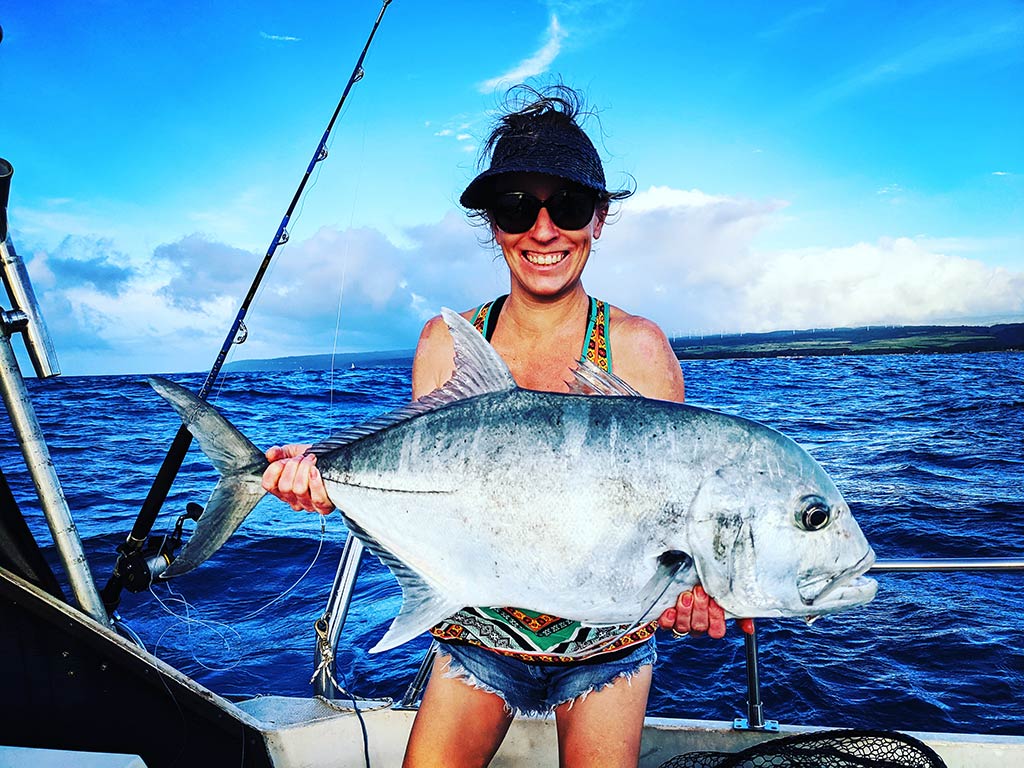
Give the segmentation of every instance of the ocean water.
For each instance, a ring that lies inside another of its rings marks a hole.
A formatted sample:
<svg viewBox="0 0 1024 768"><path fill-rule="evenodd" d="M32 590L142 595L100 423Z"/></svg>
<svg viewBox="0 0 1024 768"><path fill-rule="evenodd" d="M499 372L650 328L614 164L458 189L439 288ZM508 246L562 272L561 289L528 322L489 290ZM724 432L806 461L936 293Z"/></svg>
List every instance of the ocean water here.
<svg viewBox="0 0 1024 768"><path fill-rule="evenodd" d="M879 557L1022 556L1024 548L1024 354L994 353L971 355L836 357L684 362L689 402L759 420L791 436L810 450L836 480ZM1024 734L1024 574L933 574L878 574L879 594L871 604L815 623L786 619L758 621L764 716L786 723L938 731ZM346 533L340 519L299 513L266 498L221 551L201 568L150 593L124 594L120 612L152 651L222 695L309 694L314 664L313 623L323 610ZM141 377L117 376L31 381L29 386L94 574L102 587L178 424L177 418ZM409 370L372 367L338 372L232 373L210 399L258 445L313 440L407 401ZM742 635L733 627L725 640L660 638L650 715L722 719L746 715ZM366 557L338 655L338 671L355 694L401 697L428 644L425 637L382 655L367 653L398 611L398 586L378 562ZM154 531L169 532L189 501L204 503L216 478L206 458L192 449ZM0 465L52 562L56 561L8 422L0 415ZM203 375L171 377L196 390Z"/></svg>

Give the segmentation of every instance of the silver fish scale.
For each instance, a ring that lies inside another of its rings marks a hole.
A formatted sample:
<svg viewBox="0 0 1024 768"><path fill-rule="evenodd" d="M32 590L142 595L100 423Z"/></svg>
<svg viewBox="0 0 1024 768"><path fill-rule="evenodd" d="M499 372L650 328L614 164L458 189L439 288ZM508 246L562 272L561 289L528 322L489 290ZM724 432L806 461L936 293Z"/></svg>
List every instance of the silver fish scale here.
<svg viewBox="0 0 1024 768"><path fill-rule="evenodd" d="M686 513L704 477L749 451L750 422L676 404L624 398L599 398L518 390L461 401L369 436L321 457L318 462L331 498L347 516L426 580L465 605L517 605L594 623L625 623L651 607L637 603L643 587L656 572L658 555L671 550L690 552Z"/></svg>

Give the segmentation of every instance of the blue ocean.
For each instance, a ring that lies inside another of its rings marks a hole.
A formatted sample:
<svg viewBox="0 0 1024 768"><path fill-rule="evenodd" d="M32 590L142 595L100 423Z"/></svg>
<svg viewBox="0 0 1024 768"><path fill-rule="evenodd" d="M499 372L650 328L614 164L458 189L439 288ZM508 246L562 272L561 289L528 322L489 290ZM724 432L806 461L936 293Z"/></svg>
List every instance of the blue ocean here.
<svg viewBox="0 0 1024 768"><path fill-rule="evenodd" d="M683 362L689 403L753 418L778 429L807 447L835 479L880 558L1018 556L1024 553L1024 354L991 354L822 357ZM1024 735L1024 577L1022 573L878 574L878 597L863 608L823 618L809 627L799 620L758 621L764 715L782 723ZM201 568L151 592L124 595L120 612L152 651L218 693L231 697L267 694L308 695L315 662L313 623L322 613L346 533L340 520L295 512L273 499L265 499L223 549ZM141 376L62 378L28 383L97 582L104 584L179 421ZM229 373L210 399L258 445L313 440L403 403L409 396L409 370L397 368L368 368L331 372ZM659 636L659 658L649 710L650 715L731 720L746 713L742 635L733 627L724 641ZM367 653L398 611L398 586L380 563L366 557L336 661L340 676L357 695L401 697L427 646L426 637L381 655ZM154 531L168 534L188 501L204 503L216 479L208 460L192 449ZM57 562L8 423L0 428L0 465L52 562ZM197 390L204 376L170 377Z"/></svg>

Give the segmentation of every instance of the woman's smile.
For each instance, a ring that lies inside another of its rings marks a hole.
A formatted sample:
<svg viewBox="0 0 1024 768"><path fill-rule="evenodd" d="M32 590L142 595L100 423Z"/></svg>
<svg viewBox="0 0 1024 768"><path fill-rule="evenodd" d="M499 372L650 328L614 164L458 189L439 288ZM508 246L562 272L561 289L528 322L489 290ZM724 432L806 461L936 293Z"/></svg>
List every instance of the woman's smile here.
<svg viewBox="0 0 1024 768"><path fill-rule="evenodd" d="M527 250L521 252L524 259L534 265L541 266L553 266L561 262L569 256L569 250L561 250L550 252L542 252Z"/></svg>

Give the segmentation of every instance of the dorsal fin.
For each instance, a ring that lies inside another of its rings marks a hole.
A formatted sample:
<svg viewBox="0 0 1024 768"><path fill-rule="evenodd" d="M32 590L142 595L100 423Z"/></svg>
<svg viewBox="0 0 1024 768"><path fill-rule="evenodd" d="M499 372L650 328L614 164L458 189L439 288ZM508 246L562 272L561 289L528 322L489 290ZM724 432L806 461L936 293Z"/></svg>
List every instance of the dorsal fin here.
<svg viewBox="0 0 1024 768"><path fill-rule="evenodd" d="M582 359L573 371L574 381L567 382L571 391L577 394L591 395L592 394L637 397L643 397L638 391L622 379L610 372L605 371L587 359Z"/></svg>
<svg viewBox="0 0 1024 768"><path fill-rule="evenodd" d="M320 455L391 426L451 403L480 395L512 390L518 388L505 362L469 321L453 310L443 306L441 314L453 338L455 372L450 380L439 388L413 402L387 413L341 431L312 447L309 452Z"/></svg>

